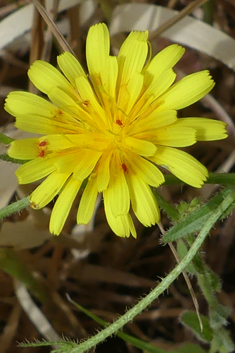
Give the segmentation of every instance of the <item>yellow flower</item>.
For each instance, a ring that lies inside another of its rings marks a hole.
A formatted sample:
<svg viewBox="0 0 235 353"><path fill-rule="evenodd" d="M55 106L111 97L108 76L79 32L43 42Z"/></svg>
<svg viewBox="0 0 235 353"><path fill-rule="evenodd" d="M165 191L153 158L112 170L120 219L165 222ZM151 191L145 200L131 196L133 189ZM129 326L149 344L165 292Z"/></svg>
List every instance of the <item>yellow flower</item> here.
<svg viewBox="0 0 235 353"><path fill-rule="evenodd" d="M90 27L86 44L86 56L89 75L85 73L78 61L68 51L58 57L58 64L62 73L48 63L38 60L30 68L28 74L34 85L49 98L52 103L31 93L23 92L11 92L6 99L5 109L16 118L16 126L20 129L38 134L43 136L13 142L8 152L11 157L30 161L20 166L16 173L20 184L30 183L45 178L30 196L30 201L33 208L40 209L49 203L55 196L59 194L52 211L50 222L50 231L54 234L60 233L76 196L83 182L87 178L87 183L80 202L77 215L77 223L87 224L93 212L98 193L103 193L104 205L107 220L111 228L118 236L127 237L131 234L136 238L136 231L130 213L130 208L144 226L150 226L159 222L160 216L158 206L150 187L157 187L164 182L164 177L157 165L165 167L186 183L195 187L201 187L208 176L207 169L193 157L177 148L189 146L199 141L219 140L226 137L225 124L221 122L197 117L177 119L176 110L183 108L199 100L213 88L214 83L207 70L192 74L174 84L176 75L172 69L184 53L184 49L177 45L170 45L158 54L151 60L147 60L148 50L148 32L131 32L122 45L118 57L110 56L110 46L109 33L105 23Z"/></svg>

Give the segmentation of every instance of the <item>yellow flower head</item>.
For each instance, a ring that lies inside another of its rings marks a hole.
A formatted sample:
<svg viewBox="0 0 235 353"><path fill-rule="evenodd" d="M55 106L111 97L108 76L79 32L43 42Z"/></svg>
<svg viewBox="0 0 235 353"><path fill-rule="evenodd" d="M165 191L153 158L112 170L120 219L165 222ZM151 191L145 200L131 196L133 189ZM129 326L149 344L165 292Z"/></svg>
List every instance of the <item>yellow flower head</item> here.
<svg viewBox="0 0 235 353"><path fill-rule="evenodd" d="M183 181L195 187L201 187L208 175L207 169L194 158L176 147L192 146L197 141L219 140L226 137L225 124L221 122L198 117L177 119L176 110L183 108L199 100L213 88L214 83L207 70L192 74L174 84L176 75L172 68L184 53L184 49L177 45L170 45L146 63L148 52L148 32L131 32L122 45L118 57L110 56L110 42L108 29L104 23L90 27L86 44L86 56L89 75L85 73L80 64L72 54L66 52L58 57L58 64L62 73L48 63L38 60L30 68L28 74L34 85L49 98L52 103L31 93L23 92L11 92L6 99L5 109L16 118L16 125L19 129L44 135L40 137L14 141L7 153L12 157L30 161L20 166L16 173L20 184L26 184L45 178L30 196L30 201L33 208L39 209L45 206L58 194L50 219L50 231L54 234L60 233L76 196L83 182L87 178L87 183L80 202L77 215L77 223L87 224L91 218L98 193L103 193L104 205L107 220L111 228L118 236L127 237L131 234L136 238L136 231L130 213L130 207L140 222L147 226L155 225L160 219L159 209L150 187L157 187L164 182L164 177L157 165L165 167Z"/></svg>

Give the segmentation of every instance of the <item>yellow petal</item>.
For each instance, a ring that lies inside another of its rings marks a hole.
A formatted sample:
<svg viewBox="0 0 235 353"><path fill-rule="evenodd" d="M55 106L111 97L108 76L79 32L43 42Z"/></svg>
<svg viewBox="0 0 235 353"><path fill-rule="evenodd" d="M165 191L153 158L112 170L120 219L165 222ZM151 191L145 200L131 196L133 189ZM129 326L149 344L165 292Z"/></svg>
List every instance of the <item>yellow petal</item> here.
<svg viewBox="0 0 235 353"><path fill-rule="evenodd" d="M70 82L75 86L75 79L80 76L82 76L86 78L86 75L81 65L77 59L70 53L68 52L64 52L64 53L58 56L57 59L58 64L61 70Z"/></svg>
<svg viewBox="0 0 235 353"><path fill-rule="evenodd" d="M100 23L93 26L89 29L86 42L86 52L87 64L89 72L92 75L101 74L99 73L106 69L105 65L106 63L106 59L108 58L110 49L110 43L109 32L107 27L104 23Z"/></svg>
<svg viewBox="0 0 235 353"><path fill-rule="evenodd" d="M10 157L24 160L28 160L33 159L39 157L39 152L40 154L39 147L39 139L37 138L31 138L29 139L25 139L13 141L8 151L8 154Z"/></svg>
<svg viewBox="0 0 235 353"><path fill-rule="evenodd" d="M162 74L152 81L146 88L144 83L145 90L136 103L133 108L129 115L129 119L132 121L139 117L142 119L146 118L151 115L156 108L158 108L159 104L156 104L156 99L166 91L175 80L175 73L171 70L166 70Z"/></svg>
<svg viewBox="0 0 235 353"><path fill-rule="evenodd" d="M66 142L62 140L63 139L68 141L68 145L67 148L71 147L76 148L81 148L79 147L92 149L98 151L102 151L107 148L107 144L108 145L110 141L105 137L107 136L102 136L99 131L98 133L92 132L87 133L85 129L83 129L81 134L72 134L62 135L61 139L61 141L59 144L60 139L59 135L52 135L51 138L48 135L48 140L56 149L56 145L58 150L62 149L62 145L66 146ZM69 145L70 142L71 145Z"/></svg>
<svg viewBox="0 0 235 353"><path fill-rule="evenodd" d="M70 110L67 108L74 107L77 111L78 114L79 107L74 98L73 98L64 90L59 87L54 86L52 87L51 88L49 93L48 91L48 96L49 98L55 105L69 113L70 113Z"/></svg>
<svg viewBox="0 0 235 353"><path fill-rule="evenodd" d="M119 72L117 84L117 91L125 89L132 75L136 72L141 73L143 67L147 57L148 49L147 38L148 40L148 31L143 32L131 32L122 45L119 52L118 59L118 68Z"/></svg>
<svg viewBox="0 0 235 353"><path fill-rule="evenodd" d="M65 185L62 190L53 208L51 216L49 228L51 233L56 235L60 234L67 218L71 208L74 200L80 188L81 184L80 180L76 180L71 177Z"/></svg>
<svg viewBox="0 0 235 353"><path fill-rule="evenodd" d="M190 105L201 99L203 97L214 87L214 82L211 78L209 71L205 70L200 72L194 73L185 77L178 82L173 85L169 90L156 100L155 104L159 105L159 110L172 109L178 110Z"/></svg>
<svg viewBox="0 0 235 353"><path fill-rule="evenodd" d="M47 205L59 192L68 178L70 174L58 174L57 172L53 172L36 188L30 196L30 202L32 207L36 209L40 209Z"/></svg>
<svg viewBox="0 0 235 353"><path fill-rule="evenodd" d="M27 92L20 92L16 91L15 93L14 91L9 93L6 99L5 106L5 110L10 114L14 116L18 116L31 114L36 115L47 117L51 117L52 113L51 112L55 111L56 108L50 103L44 99L34 94ZM36 111L35 112L35 107L37 107Z"/></svg>
<svg viewBox="0 0 235 353"><path fill-rule="evenodd" d="M40 138L41 141L45 141L47 146L47 150L48 152L61 151L70 149L71 151L79 148L80 147L84 147L89 144L90 144L90 140L92 140L89 136L83 133L84 134L67 134L69 135L61 134L54 134L45 136Z"/></svg>
<svg viewBox="0 0 235 353"><path fill-rule="evenodd" d="M76 168L75 168L73 176L74 178L79 180L83 180L89 176L92 172L99 159L102 154L103 153L93 150L87 149L83 149L81 152L81 157L77 162Z"/></svg>
<svg viewBox="0 0 235 353"><path fill-rule="evenodd" d="M100 72L100 77L102 85L102 87L100 87L100 94L101 92L105 99L105 95L106 96L110 97L114 99L116 98L116 85L118 73L118 67L117 58L112 56L110 56L106 59L105 64L105 69Z"/></svg>
<svg viewBox="0 0 235 353"><path fill-rule="evenodd" d="M88 102L87 110L88 114L91 107L92 108L92 112L90 113L97 112L95 113L99 115L98 116L94 118L99 121L96 122L101 124L102 120L106 121L105 116L106 115L104 110L100 105L90 84L84 77L78 77L75 81L76 86L79 93L81 97L84 101Z"/></svg>
<svg viewBox="0 0 235 353"><path fill-rule="evenodd" d="M37 133L45 134L63 132L70 132L77 131L78 133L79 127L77 121L71 116L65 112L59 109L44 99L31 93L25 92L11 92L6 99L5 108L10 114L16 117L16 121L15 125L22 130Z"/></svg>
<svg viewBox="0 0 235 353"><path fill-rule="evenodd" d="M187 127L183 128L176 126L174 124L157 130L153 132L153 134L151 140L154 144L158 145L176 147L184 147L192 145L196 143L196 130L192 128Z"/></svg>
<svg viewBox="0 0 235 353"><path fill-rule="evenodd" d="M143 81L143 75L142 75L137 72L135 72L131 77L125 89L119 92L118 100L117 104L118 108L119 109L127 115L130 111L137 99L142 89Z"/></svg>
<svg viewBox="0 0 235 353"><path fill-rule="evenodd" d="M155 78L162 74L162 72L163 72L171 68L179 61L183 54L184 54L185 50L184 48L176 44L173 44L169 46L160 51L150 62L146 67L144 70L144 72L147 77L151 76Z"/></svg>
<svg viewBox="0 0 235 353"><path fill-rule="evenodd" d="M145 141L140 139L127 136L123 142L122 146L125 148L129 149L132 152L139 154L143 156L152 156L156 151L156 146L152 143L148 141Z"/></svg>
<svg viewBox="0 0 235 353"><path fill-rule="evenodd" d="M61 109L70 115L78 121L83 128L87 121L89 124L91 120L90 114L82 107L82 102L77 100L58 87L55 87L51 89L50 93L48 93L48 97L49 97L51 101Z"/></svg>
<svg viewBox="0 0 235 353"><path fill-rule="evenodd" d="M182 118L178 119L176 123L174 125L178 126L183 129L187 128L188 127L192 128L196 130L196 140L199 141L209 141L225 139L228 135L227 136L226 126L228 125L223 122L215 120L197 117L193 118L189 117L191 118Z"/></svg>
<svg viewBox="0 0 235 353"><path fill-rule="evenodd" d="M104 200L104 204L106 217L109 225L115 234L121 237L130 237L130 232L135 239L136 237L136 231L131 217L130 214L125 215L121 215L117 217L114 217L110 209L109 204L107 204L105 198Z"/></svg>
<svg viewBox="0 0 235 353"><path fill-rule="evenodd" d="M100 100L104 102L108 97L112 97L114 99L116 95L116 83L118 71L117 58L109 55L110 49L110 41L109 34L107 26L103 23L91 27L88 33L86 47L86 53L88 69L91 77L91 80L94 86L96 93Z"/></svg>
<svg viewBox="0 0 235 353"><path fill-rule="evenodd" d="M76 150L67 153L61 154L60 153L59 158L56 159L55 162L56 169L58 173L73 173L77 166L78 162L82 157L81 150Z"/></svg>
<svg viewBox="0 0 235 353"><path fill-rule="evenodd" d="M58 87L64 91L68 94L72 96L75 96L74 88L61 73L54 67L50 64L46 62L39 60L38 60L33 63L28 71L28 75L33 84L42 92L46 94L50 92L53 87Z"/></svg>
<svg viewBox="0 0 235 353"><path fill-rule="evenodd" d="M132 172L136 175L143 179L144 182L154 187L159 187L165 180L163 175L160 171L154 164L138 155L134 154L128 158L128 164L131 169Z"/></svg>
<svg viewBox="0 0 235 353"><path fill-rule="evenodd" d="M170 147L161 147L159 146L156 153L154 157L150 157L155 163L160 165L168 169L181 180L190 185L199 188L203 185L208 176L208 172L206 168L199 162L195 158L191 156L187 153Z"/></svg>
<svg viewBox="0 0 235 353"><path fill-rule="evenodd" d="M131 131L132 135L137 134L136 137L138 137L138 133L142 133L146 131L152 131L172 124L177 121L177 114L175 110L166 110L168 111L163 111L161 112L155 111L145 118L140 117L140 118L133 122L131 126Z"/></svg>
<svg viewBox="0 0 235 353"><path fill-rule="evenodd" d="M111 160L110 171L110 179L108 187L103 192L103 194L107 207L109 207L114 217L125 214L129 213L130 204L130 200L129 191L122 166L122 162L120 160L119 156L115 154Z"/></svg>
<svg viewBox="0 0 235 353"><path fill-rule="evenodd" d="M145 97L146 96L152 96L152 101L153 101L165 92L173 83L175 81L176 75L172 69L169 69L165 71L160 75L155 78L154 76L154 80L148 85L146 90L143 96L144 99Z"/></svg>
<svg viewBox="0 0 235 353"><path fill-rule="evenodd" d="M97 188L98 192L101 192L106 189L109 183L110 177L110 161L112 153L112 151L110 151L107 149L102 155L99 161L97 169Z"/></svg>
<svg viewBox="0 0 235 353"><path fill-rule="evenodd" d="M83 193L82 196L79 206L77 216L77 223L80 224L87 224L90 220L94 211L96 201L98 192L97 191L96 179L95 178L91 178L91 180L89 180Z"/></svg>
<svg viewBox="0 0 235 353"><path fill-rule="evenodd" d="M66 122L66 118L63 123L59 122L53 119L51 119L31 114L33 115L23 115L16 118L15 126L20 129L24 131L30 132L38 134L56 134L61 133L65 134L72 133L78 133L80 130L80 128L74 124L70 122Z"/></svg>
<svg viewBox="0 0 235 353"><path fill-rule="evenodd" d="M19 167L16 172L16 175L18 179L20 184L27 184L41 179L51 173L56 169L54 165L54 159L53 157L51 158L37 158Z"/></svg>
<svg viewBox="0 0 235 353"><path fill-rule="evenodd" d="M150 188L145 181L144 181L138 176L131 172L127 174L127 180L129 188L132 208L136 216L139 220L144 226L150 226L155 224L160 221L160 214L158 206L155 198Z"/></svg>

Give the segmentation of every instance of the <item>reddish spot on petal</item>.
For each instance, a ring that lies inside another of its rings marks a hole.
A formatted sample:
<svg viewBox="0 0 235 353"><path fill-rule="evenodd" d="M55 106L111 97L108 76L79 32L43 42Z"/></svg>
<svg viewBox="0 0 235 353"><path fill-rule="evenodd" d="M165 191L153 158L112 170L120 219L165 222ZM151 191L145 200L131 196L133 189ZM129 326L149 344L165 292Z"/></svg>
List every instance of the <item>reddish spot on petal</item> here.
<svg viewBox="0 0 235 353"><path fill-rule="evenodd" d="M88 107L89 107L90 103L90 101L88 100L84 100L82 103L83 106Z"/></svg>
<svg viewBox="0 0 235 353"><path fill-rule="evenodd" d="M43 141L39 143L39 147L46 146L47 142L45 141Z"/></svg>
<svg viewBox="0 0 235 353"><path fill-rule="evenodd" d="M41 157L41 158L45 156L45 151L43 149L41 152L40 150L39 157Z"/></svg>
<svg viewBox="0 0 235 353"><path fill-rule="evenodd" d="M45 152L47 149L47 141L41 141L39 144L39 157L43 157L45 156Z"/></svg>
<svg viewBox="0 0 235 353"><path fill-rule="evenodd" d="M127 172L127 168L126 164L122 163L122 168L124 172Z"/></svg>
<svg viewBox="0 0 235 353"><path fill-rule="evenodd" d="M118 126L123 126L123 124L121 120L117 119L116 122L116 124L120 125Z"/></svg>

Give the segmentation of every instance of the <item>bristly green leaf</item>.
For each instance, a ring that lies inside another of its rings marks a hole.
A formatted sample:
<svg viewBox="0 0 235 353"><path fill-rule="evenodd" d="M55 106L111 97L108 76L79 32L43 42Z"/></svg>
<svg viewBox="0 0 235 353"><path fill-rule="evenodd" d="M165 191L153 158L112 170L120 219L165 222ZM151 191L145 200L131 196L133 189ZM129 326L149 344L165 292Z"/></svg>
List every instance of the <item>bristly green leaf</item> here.
<svg viewBox="0 0 235 353"><path fill-rule="evenodd" d="M202 205L202 200L201 200L198 198L194 198L190 203L184 202L186 201L181 201L180 203L177 207L177 209L180 215L180 220L182 220L188 216L190 214L199 209Z"/></svg>
<svg viewBox="0 0 235 353"><path fill-rule="evenodd" d="M0 143L4 143L2 144L8 145L13 141L15 140L1 133L0 134Z"/></svg>
<svg viewBox="0 0 235 353"><path fill-rule="evenodd" d="M211 343L210 352L211 353L218 353L216 352L225 353L233 353L235 348L234 343L229 336L229 332L224 329L225 328L220 328L219 330L215 330L213 339Z"/></svg>
<svg viewBox="0 0 235 353"><path fill-rule="evenodd" d="M207 277L210 282L211 289L216 292L219 292L221 289L221 282L219 276L209 268L209 267L205 265L205 269L207 273Z"/></svg>
<svg viewBox="0 0 235 353"><path fill-rule="evenodd" d="M210 313L210 324L213 329L221 329L223 325L226 325L227 323L227 319L231 313L231 309L218 303L211 308Z"/></svg>
<svg viewBox="0 0 235 353"><path fill-rule="evenodd" d="M203 324L203 331L201 331L197 316L195 312L191 311L187 311L182 314L180 318L181 322L193 332L197 338L203 342L205 342L209 343L212 341L213 337L213 332L210 326L209 321L206 316L201 315L201 319Z"/></svg>
<svg viewBox="0 0 235 353"><path fill-rule="evenodd" d="M227 187L205 204L199 209L195 211L188 216L182 221L174 226L166 233L162 239L162 241L166 243L168 242L172 242L178 239L186 236L189 234L198 232L206 222L207 220L219 206L224 200L224 198L234 191L234 187ZM223 216L225 215L227 210L225 210L222 215ZM233 206L234 208L234 201ZM229 209L230 211L230 206Z"/></svg>

